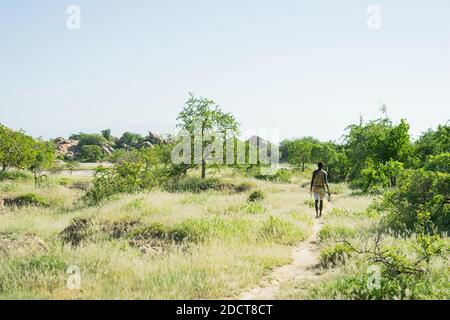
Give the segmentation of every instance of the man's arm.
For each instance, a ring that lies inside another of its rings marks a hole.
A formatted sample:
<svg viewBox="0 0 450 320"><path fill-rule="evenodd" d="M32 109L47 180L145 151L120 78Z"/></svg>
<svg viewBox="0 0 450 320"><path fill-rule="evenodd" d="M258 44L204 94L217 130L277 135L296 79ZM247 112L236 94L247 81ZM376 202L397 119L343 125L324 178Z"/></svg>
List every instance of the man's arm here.
<svg viewBox="0 0 450 320"><path fill-rule="evenodd" d="M314 182L315 172L313 172L310 186L310 193L312 193L313 184Z"/></svg>
<svg viewBox="0 0 450 320"><path fill-rule="evenodd" d="M328 195L330 195L330 191L328 181L328 175L326 172L324 179L325 177L325 183L328 193Z"/></svg>

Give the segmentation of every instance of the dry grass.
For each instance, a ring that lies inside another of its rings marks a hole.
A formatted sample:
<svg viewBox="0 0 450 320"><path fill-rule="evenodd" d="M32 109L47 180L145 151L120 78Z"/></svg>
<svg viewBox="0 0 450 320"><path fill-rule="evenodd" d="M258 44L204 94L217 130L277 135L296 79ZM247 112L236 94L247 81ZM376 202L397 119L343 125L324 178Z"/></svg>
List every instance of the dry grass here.
<svg viewBox="0 0 450 320"><path fill-rule="evenodd" d="M293 247L310 234L313 214L302 202L310 196L294 184L273 183L246 178L230 169L214 174L231 183L251 182L252 188L244 192L220 191L208 191L201 193L171 193L158 191L133 195L118 196L102 206L87 208L79 207L75 204L84 191L72 186L78 182L86 183L86 178L68 177L53 177L48 186L35 189L31 181L0 182L3 198L31 192L42 196L52 202L49 208L32 207L6 208L0 216L0 232L19 238L32 235L42 240L46 247L45 251L36 250L20 256L11 255L0 257L0 298L43 299L209 299L234 297L241 291L257 282L275 267L289 262ZM80 233L80 242L72 245L61 236L62 231L73 224L74 219L85 219L89 221L89 228ZM67 277L66 270L71 265L77 265L81 271L81 290L68 290L66 286ZM266 196L262 201L250 204L247 200L249 193L256 188L262 190ZM160 234L154 232L155 225L165 231Z"/></svg>

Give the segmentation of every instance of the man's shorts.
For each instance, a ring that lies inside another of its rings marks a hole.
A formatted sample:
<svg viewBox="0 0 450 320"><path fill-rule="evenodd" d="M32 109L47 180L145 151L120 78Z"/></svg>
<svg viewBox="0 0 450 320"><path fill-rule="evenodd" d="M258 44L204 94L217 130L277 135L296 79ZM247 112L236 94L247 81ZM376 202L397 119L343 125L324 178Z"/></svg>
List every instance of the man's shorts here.
<svg viewBox="0 0 450 320"><path fill-rule="evenodd" d="M323 201L325 197L325 189L323 188L313 188L314 198L317 202L317 200Z"/></svg>

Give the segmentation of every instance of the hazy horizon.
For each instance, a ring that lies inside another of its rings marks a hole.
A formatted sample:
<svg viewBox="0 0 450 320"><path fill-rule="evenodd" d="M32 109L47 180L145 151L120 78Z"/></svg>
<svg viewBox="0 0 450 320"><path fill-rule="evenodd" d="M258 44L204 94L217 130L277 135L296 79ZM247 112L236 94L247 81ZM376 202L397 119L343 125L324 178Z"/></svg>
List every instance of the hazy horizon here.
<svg viewBox="0 0 450 320"><path fill-rule="evenodd" d="M15 129L21 128L31 135L53 138L83 131L92 133L109 127L116 136L125 131L167 133L175 127L177 116L190 92L213 99L227 111L235 115L244 130L277 130L280 139L313 135L322 140L339 140L347 125L358 122L360 115L366 120L379 117L381 104L387 105L387 113L395 121L405 118L411 126L411 134L415 137L430 128L447 122L450 108L450 40L450 1L437 0L432 3L414 1L367 1L347 0L335 4L320 0L313 3L302 1L238 1L216 2L195 0L188 3L147 1L46 1L3 1L0 5L0 123ZM66 12L68 5L78 5L81 11L81 29L68 30L66 23L70 15ZM380 7L380 30L372 30L366 25L369 5Z"/></svg>

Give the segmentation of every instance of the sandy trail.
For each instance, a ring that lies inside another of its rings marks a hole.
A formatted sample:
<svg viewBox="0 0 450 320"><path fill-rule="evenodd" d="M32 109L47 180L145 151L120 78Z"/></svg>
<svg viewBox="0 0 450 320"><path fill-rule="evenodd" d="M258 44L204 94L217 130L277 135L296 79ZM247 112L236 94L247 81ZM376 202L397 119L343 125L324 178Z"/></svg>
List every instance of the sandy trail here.
<svg viewBox="0 0 450 320"><path fill-rule="evenodd" d="M298 280L305 279L312 280L316 279L320 276L314 271L319 262L319 255L318 234L323 224L321 219L316 219L313 228L312 235L307 239L299 244L293 253L293 260L291 264L286 265L276 268L267 279L263 281L260 285L241 295L241 299L246 300L270 300L275 299L281 284L293 280Z"/></svg>

